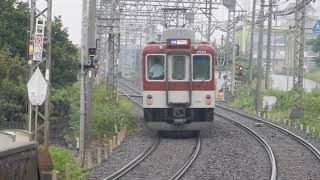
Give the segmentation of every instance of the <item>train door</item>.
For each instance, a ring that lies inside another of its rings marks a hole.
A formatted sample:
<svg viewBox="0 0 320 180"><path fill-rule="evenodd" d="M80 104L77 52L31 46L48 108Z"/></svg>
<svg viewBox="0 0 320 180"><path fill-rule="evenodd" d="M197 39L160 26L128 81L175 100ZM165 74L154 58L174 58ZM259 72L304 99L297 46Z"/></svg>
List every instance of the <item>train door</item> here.
<svg viewBox="0 0 320 180"><path fill-rule="evenodd" d="M167 101L168 105L178 105L176 104L188 106L191 104L191 92L189 84L190 78L190 56L188 55L168 55L167 59L168 61L167 66Z"/></svg>

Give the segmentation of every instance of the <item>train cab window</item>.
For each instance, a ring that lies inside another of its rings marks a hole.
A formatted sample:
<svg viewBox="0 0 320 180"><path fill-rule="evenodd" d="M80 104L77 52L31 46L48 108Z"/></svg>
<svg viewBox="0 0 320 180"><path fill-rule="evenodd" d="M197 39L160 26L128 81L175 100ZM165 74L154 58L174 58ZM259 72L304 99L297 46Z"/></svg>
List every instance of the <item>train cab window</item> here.
<svg viewBox="0 0 320 180"><path fill-rule="evenodd" d="M211 65L210 64L210 56L206 55L197 55L193 56L193 80L209 80L211 75L210 74Z"/></svg>
<svg viewBox="0 0 320 180"><path fill-rule="evenodd" d="M170 73L171 75L171 79L174 80L185 80L186 78L186 56L184 55L173 55L171 59L171 63L170 63L172 68L171 69Z"/></svg>
<svg viewBox="0 0 320 180"><path fill-rule="evenodd" d="M147 76L149 80L164 80L164 56L162 55L148 55L147 58Z"/></svg>

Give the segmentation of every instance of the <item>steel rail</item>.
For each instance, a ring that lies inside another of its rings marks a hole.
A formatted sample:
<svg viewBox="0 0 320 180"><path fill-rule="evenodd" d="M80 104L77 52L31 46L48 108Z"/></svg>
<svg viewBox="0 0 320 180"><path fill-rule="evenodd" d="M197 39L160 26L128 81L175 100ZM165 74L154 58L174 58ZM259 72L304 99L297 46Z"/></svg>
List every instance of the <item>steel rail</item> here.
<svg viewBox="0 0 320 180"><path fill-rule="evenodd" d="M137 95L133 95L133 96L127 93L123 90L122 91L120 87L119 90L122 94L121 95L127 96L126 97L140 108L142 109L143 107L144 106L132 97L141 98L142 98L141 93L141 92L131 87L125 83L119 80L118 81L119 83L132 90L137 93Z"/></svg>
<svg viewBox="0 0 320 180"><path fill-rule="evenodd" d="M318 159L320 162L320 151L310 143L299 136L284 128L267 121L260 118L249 115L239 111L222 105L216 104L216 107L229 111L252 120L255 121L266 124L266 125L283 133L289 136L300 143L301 144L312 152Z"/></svg>
<svg viewBox="0 0 320 180"><path fill-rule="evenodd" d="M263 138L261 137L255 132L246 126L224 115L220 113L215 112L215 116L216 115L228 121L234 125L241 128L249 134L253 136L256 140L260 142L265 150L268 154L268 157L270 161L271 169L269 179L272 180L276 180L277 178L277 164L275 156L271 148Z"/></svg>
<svg viewBox="0 0 320 180"><path fill-rule="evenodd" d="M201 147L201 140L200 133L197 138L197 144L194 149L193 153L191 154L189 158L178 170L169 180L177 180L181 178L184 174L191 166L193 162L194 162L198 155L200 151ZM134 88L122 81L118 80L119 83L125 86L130 89L139 94L141 94L142 93L138 90ZM125 94L126 93L122 91L128 98L136 103L136 101L132 99L129 95ZM142 107L141 104L140 106Z"/></svg>
<svg viewBox="0 0 320 180"><path fill-rule="evenodd" d="M133 97L126 93L122 90L118 90L123 94L120 94L126 96L129 100L136 104L138 107L142 109L143 107L144 106L132 97L142 98L140 97L142 96L136 97L138 96L133 96Z"/></svg>
<svg viewBox="0 0 320 180"><path fill-rule="evenodd" d="M119 83L125 86L135 92L139 95L141 95L141 91L136 89L137 88L134 88L122 81L118 80ZM123 77L122 79L124 79ZM128 81L127 79L126 81Z"/></svg>
<svg viewBox="0 0 320 180"><path fill-rule="evenodd" d="M104 179L105 180L113 180L118 179L124 175L135 167L140 163L153 152L158 145L160 140L159 141L159 136L155 141L152 146L149 147L146 151L142 153L133 160L116 172Z"/></svg>
<svg viewBox="0 0 320 180"><path fill-rule="evenodd" d="M201 147L201 141L200 134L199 134L197 139L197 143L196 147L195 147L193 152L189 158L180 168L169 180L177 180L181 178L184 174L191 166L197 157L200 151Z"/></svg>

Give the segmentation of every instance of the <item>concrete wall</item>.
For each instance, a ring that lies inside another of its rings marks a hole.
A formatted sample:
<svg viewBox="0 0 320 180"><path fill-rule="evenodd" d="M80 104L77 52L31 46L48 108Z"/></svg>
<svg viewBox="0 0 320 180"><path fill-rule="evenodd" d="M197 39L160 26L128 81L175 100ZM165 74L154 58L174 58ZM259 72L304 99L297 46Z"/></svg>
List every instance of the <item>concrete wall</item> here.
<svg viewBox="0 0 320 180"><path fill-rule="evenodd" d="M36 144L34 143L20 143L16 142L18 143L4 144L0 144L0 180L38 180L38 174L37 155Z"/></svg>

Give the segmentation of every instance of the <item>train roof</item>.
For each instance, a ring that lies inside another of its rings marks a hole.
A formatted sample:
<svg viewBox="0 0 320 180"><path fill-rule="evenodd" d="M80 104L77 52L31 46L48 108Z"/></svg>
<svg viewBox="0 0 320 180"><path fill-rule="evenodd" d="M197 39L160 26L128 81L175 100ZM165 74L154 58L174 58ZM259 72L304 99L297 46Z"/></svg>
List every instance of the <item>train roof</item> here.
<svg viewBox="0 0 320 180"><path fill-rule="evenodd" d="M193 42L195 41L195 32L193 30L184 28L171 28L173 29L168 29L164 30L161 37L161 41L163 42L167 40L168 39L190 39L192 43Z"/></svg>

